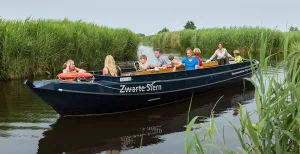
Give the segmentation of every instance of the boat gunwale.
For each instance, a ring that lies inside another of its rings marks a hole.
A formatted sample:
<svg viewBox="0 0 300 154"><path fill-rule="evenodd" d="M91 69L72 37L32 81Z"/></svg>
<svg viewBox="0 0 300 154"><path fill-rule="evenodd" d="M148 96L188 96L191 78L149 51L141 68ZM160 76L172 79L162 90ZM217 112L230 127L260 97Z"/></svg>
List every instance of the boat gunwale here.
<svg viewBox="0 0 300 154"><path fill-rule="evenodd" d="M202 70L213 68L220 67L230 66L232 65L246 63L248 62L251 63L251 60L245 59L243 59L245 60L241 63L226 64L224 65L212 66L204 68L197 69L193 70L181 70L174 72L163 72L155 74L133 74L129 76L107 76L98 74L94 74L94 77L100 77L115 78L130 77L138 77L142 76L157 75L163 74L174 73L188 72ZM91 71L94 72L96 71ZM102 71L97 71L100 72Z"/></svg>
<svg viewBox="0 0 300 154"><path fill-rule="evenodd" d="M107 83L118 84L122 84L139 83L143 83L160 82L162 83L167 82L171 82L184 80L191 79L200 78L214 75L218 75L231 72L236 71L242 70L247 68L251 68L250 64L249 66L245 66L234 69L223 71L213 73L209 74L205 74L196 76L187 77L172 79L159 80L139 81L138 82L134 81L119 82L103 80L101 82ZM72 84L86 84L91 85L96 84L94 85L99 85L98 81L94 82L71 82L56 80L52 80L55 82L59 83ZM176 72L167 72L170 73L178 73ZM130 76L125 76L128 77L132 77ZM158 74L163 74L161 73L160 73ZM150 74L148 75L153 75L151 74ZM120 77L118 78L123 78L121 77ZM49 80L47 80L45 81L49 81Z"/></svg>
<svg viewBox="0 0 300 154"><path fill-rule="evenodd" d="M73 93L84 94L97 95L101 95L118 96L123 96L145 95L153 95L169 93L177 92L182 91L195 89L207 86L216 84L230 80L237 78L239 78L243 76L246 76L253 73L251 72L244 74L230 78L228 78L224 80L217 81L215 82L202 85L192 87L180 89L168 91L157 92L151 93L106 93L88 92L81 91L67 90L61 89L55 90L49 89L45 89L38 87L31 87L29 88L35 89L51 91L58 92L66 92ZM26 83L27 86L27 82L29 82L28 80Z"/></svg>

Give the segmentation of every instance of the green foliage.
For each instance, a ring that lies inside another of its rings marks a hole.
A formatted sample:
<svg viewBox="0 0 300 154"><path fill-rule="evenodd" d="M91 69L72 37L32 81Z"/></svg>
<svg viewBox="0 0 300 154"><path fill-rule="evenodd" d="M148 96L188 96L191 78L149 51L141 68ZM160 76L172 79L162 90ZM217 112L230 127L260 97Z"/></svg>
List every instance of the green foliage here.
<svg viewBox="0 0 300 154"><path fill-rule="evenodd" d="M160 31L159 30L158 35L160 33L169 32L169 30L165 27Z"/></svg>
<svg viewBox="0 0 300 154"><path fill-rule="evenodd" d="M137 35L139 35L141 37L145 37L146 35L142 33L138 33Z"/></svg>
<svg viewBox="0 0 300 154"><path fill-rule="evenodd" d="M299 31L299 29L297 27L291 26L289 29L290 32L295 31Z"/></svg>
<svg viewBox="0 0 300 154"><path fill-rule="evenodd" d="M259 68L255 72L253 66L251 66L253 70L253 77L247 79L254 85L255 90L256 113L258 116L257 123L254 125L250 117L253 113L248 111L244 112L242 107L240 104L239 113L240 127L238 127L229 122L236 133L238 141L240 142L240 147L236 147L242 154L273 153L300 153L300 120L300 103L300 72L299 68L300 64L300 51L291 50L288 55L288 38L284 42L284 61L275 66L276 72L272 74L268 73L268 67L269 59L276 54L266 57L265 56L268 43L267 42L262 35L260 39L260 61ZM189 141L186 138L186 153L205 153L210 148L220 151L222 153L236 153L234 149L227 149L225 144L224 135L223 138L215 131L214 117L212 110L210 126L202 125L203 130L206 132L203 140L199 140L198 134L194 133L193 139ZM187 126L186 135L187 136L191 133L190 129L198 117L194 117ZM218 136L222 142L222 145L217 145L214 136ZM283 77L279 75L278 70L280 66L284 71ZM283 78L283 80L278 79Z"/></svg>
<svg viewBox="0 0 300 154"><path fill-rule="evenodd" d="M283 41L285 36L282 32L274 30L262 28L242 27L239 28L235 27L229 28L215 28L192 30L185 30L174 32L165 33L144 37L143 42L147 45L152 45L158 47L170 47L175 49L179 49L183 50L188 47L194 48L199 47L203 53L211 53L215 51L217 47L219 42L223 42L225 48L230 52L236 49L240 50L242 54L250 50L258 53L260 44L260 34L263 32L269 38L267 44L267 52L272 54L272 51L279 51ZM300 35L295 32L294 37L294 41L299 40Z"/></svg>
<svg viewBox="0 0 300 154"><path fill-rule="evenodd" d="M24 77L30 74L37 75L43 75L48 72L54 75L61 71L63 63L68 59L73 59L77 65L83 65L79 67L97 64L103 64L106 55L111 54L117 60L131 60L136 59L136 51L140 42L140 37L127 29L115 29L104 27L100 27L91 23L85 23L81 21L72 22L66 19L62 20L30 20L29 18L24 21L12 20L6 20L0 19L0 79L16 79Z"/></svg>
<svg viewBox="0 0 300 154"><path fill-rule="evenodd" d="M194 23L193 21L188 21L184 27L184 29L196 30L195 29L197 28Z"/></svg>

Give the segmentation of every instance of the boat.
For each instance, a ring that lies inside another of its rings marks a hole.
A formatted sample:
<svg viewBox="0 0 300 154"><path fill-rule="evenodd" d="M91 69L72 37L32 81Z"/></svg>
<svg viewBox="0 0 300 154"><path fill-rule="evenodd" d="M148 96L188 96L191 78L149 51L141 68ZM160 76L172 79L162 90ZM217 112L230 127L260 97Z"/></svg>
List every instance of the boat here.
<svg viewBox="0 0 300 154"><path fill-rule="evenodd" d="M86 81L77 80L73 81L67 81L58 79L50 80L43 80L31 82L26 79L25 84L35 93L50 106L61 116L75 116L100 115L120 113L144 109L168 104L192 97L192 95L198 95L222 89L238 84L242 84L245 77L251 77L253 69L250 69L252 65L255 70L259 63L255 60L244 60L243 62L233 64L219 65L215 62L204 63L202 69L191 70L187 71L182 68L174 72L172 68L159 68L143 71L135 71L132 69L122 69L122 76L115 77L111 76L104 76L97 72L92 72L93 78Z"/></svg>
<svg viewBox="0 0 300 154"><path fill-rule="evenodd" d="M243 105L250 103L254 98L255 88L250 84L246 84L246 90L242 91L243 86L236 86L229 89L225 89L221 90L217 93L211 93L193 97L193 103L188 113L188 111L190 100L185 100L162 107L134 112L125 113L121 116L117 115L105 116L73 117L61 117L44 132L43 131L43 136L38 142L38 147L37 154L60 154L64 153L68 154L97 153L105 153L112 150L121 152L134 153L127 150L149 147L165 142L166 135L177 134L186 130L187 121L188 117L192 117L199 116L204 117L199 119L194 123L198 124L208 122L206 117L210 117L212 108L214 111L214 117L216 118L225 113L232 113L239 103ZM216 102L223 94L224 96L215 107ZM141 139L142 141L142 147L141 147ZM157 153L159 152L151 151Z"/></svg>

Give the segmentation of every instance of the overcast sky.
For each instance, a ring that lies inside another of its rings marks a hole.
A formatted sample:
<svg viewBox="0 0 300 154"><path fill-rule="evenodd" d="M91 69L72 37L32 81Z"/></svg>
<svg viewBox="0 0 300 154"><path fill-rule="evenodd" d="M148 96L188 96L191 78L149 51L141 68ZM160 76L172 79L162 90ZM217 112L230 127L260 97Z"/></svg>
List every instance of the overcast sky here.
<svg viewBox="0 0 300 154"><path fill-rule="evenodd" d="M62 19L66 17L72 20L77 20L81 19L84 21L90 22L111 27L127 28L137 33L143 33L147 35L156 33L164 27L167 27L170 31L183 29L183 27L188 20L193 20L198 28L205 27L204 28L230 26L263 26L273 28L277 26L279 30L285 31L292 25L300 27L300 0L237 0L174 0L106 0L108 1L100 0L0 0L0 16L5 19L24 19L30 16L34 18L49 18Z"/></svg>

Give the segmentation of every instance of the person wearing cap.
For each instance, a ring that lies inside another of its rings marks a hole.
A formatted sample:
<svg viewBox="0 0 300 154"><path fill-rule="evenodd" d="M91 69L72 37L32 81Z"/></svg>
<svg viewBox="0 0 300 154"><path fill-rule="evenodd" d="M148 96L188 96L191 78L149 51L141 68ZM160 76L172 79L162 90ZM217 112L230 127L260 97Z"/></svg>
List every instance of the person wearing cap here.
<svg viewBox="0 0 300 154"><path fill-rule="evenodd" d="M240 55L240 51L238 50L234 50L233 54L234 52L234 61L235 63L239 63L243 61L242 57Z"/></svg>

